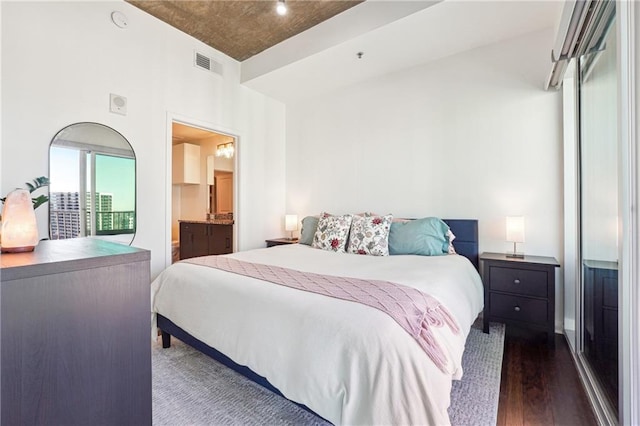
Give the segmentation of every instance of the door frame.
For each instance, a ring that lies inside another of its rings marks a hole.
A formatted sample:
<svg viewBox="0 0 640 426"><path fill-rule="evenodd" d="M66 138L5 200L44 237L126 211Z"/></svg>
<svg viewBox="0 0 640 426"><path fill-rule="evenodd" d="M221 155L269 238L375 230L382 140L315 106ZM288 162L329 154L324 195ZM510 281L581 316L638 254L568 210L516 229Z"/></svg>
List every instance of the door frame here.
<svg viewBox="0 0 640 426"><path fill-rule="evenodd" d="M234 157L233 204L234 214L233 235L233 239L232 243L234 251L237 251L239 238L238 214L237 213L240 209L240 201L238 196L239 188L240 165L239 158L242 144L240 143L241 137L237 130L202 120L167 111L166 118L166 135L165 144L166 148L165 177L165 250L164 249L165 268L171 265L172 261L171 247L172 201L172 123L176 122L190 127L199 128L204 130L229 136L234 138L234 146L235 150Z"/></svg>
<svg viewBox="0 0 640 426"><path fill-rule="evenodd" d="M618 231L620 244L619 249L619 281L621 285L619 295L620 314L619 319L620 406L620 424L640 424L640 351L640 288L638 284L640 280L640 213L637 207L640 200L640 151L637 147L640 118L637 100L640 94L637 75L638 67L638 26L640 22L640 8L634 1L620 1L615 3L618 22L619 76L619 105L620 109L619 128L621 170L620 171L620 195L619 206L621 213L621 219Z"/></svg>

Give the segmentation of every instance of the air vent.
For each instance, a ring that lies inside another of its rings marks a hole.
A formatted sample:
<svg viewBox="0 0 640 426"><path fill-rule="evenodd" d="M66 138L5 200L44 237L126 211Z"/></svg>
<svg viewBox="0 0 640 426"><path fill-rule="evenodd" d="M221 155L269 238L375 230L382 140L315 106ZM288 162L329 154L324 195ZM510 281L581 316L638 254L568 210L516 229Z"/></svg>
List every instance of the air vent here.
<svg viewBox="0 0 640 426"><path fill-rule="evenodd" d="M223 68L222 64L198 52L195 52L194 62L194 66L201 69L221 75L223 72Z"/></svg>
<svg viewBox="0 0 640 426"><path fill-rule="evenodd" d="M195 54L195 65L199 67L209 71L211 70L211 59L197 52Z"/></svg>

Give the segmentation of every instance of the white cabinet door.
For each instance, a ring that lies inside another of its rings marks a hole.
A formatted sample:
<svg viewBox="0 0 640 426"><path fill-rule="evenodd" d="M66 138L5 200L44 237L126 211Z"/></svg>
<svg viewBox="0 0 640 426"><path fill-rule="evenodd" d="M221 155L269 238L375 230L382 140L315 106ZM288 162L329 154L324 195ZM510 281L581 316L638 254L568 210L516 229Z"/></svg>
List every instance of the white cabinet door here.
<svg viewBox="0 0 640 426"><path fill-rule="evenodd" d="M200 184L200 146L198 145L185 143L181 144L173 145L172 160L172 180L173 184Z"/></svg>

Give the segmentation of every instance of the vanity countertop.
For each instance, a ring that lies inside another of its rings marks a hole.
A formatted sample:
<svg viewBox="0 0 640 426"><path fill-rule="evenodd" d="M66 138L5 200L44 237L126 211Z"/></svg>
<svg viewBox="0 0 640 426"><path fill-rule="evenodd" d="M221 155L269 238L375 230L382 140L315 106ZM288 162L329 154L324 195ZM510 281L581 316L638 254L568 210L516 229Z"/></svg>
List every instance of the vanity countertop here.
<svg viewBox="0 0 640 426"><path fill-rule="evenodd" d="M201 223L206 224L225 225L233 225L235 221L231 220L228 220L213 219L209 220L178 220L179 223Z"/></svg>

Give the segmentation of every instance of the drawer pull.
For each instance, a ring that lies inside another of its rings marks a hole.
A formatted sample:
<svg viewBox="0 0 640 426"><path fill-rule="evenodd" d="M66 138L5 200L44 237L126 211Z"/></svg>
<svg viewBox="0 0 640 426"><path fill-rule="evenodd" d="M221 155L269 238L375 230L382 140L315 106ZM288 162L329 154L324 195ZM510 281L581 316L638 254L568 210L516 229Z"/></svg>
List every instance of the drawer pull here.
<svg viewBox="0 0 640 426"><path fill-rule="evenodd" d="M520 284L521 281L519 279L515 279L514 282L514 284Z"/></svg>
<svg viewBox="0 0 640 426"><path fill-rule="evenodd" d="M515 306L514 309L514 311L519 312L521 311L521 308L519 306Z"/></svg>

